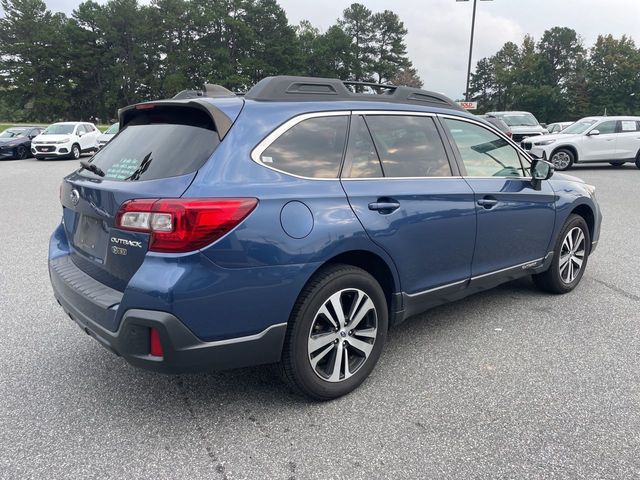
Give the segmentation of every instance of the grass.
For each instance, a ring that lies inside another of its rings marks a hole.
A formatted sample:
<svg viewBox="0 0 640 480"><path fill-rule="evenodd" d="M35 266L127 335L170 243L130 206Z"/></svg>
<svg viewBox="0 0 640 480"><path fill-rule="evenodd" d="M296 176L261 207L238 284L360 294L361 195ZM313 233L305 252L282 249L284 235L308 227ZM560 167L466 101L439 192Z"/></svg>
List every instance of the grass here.
<svg viewBox="0 0 640 480"><path fill-rule="evenodd" d="M0 123L0 132L4 131L4 130L13 126L18 126L22 124L16 123ZM109 128L110 125L96 125L98 129L102 132ZM40 126L45 127L49 124L31 123L27 123L29 124L23 124L25 125Z"/></svg>

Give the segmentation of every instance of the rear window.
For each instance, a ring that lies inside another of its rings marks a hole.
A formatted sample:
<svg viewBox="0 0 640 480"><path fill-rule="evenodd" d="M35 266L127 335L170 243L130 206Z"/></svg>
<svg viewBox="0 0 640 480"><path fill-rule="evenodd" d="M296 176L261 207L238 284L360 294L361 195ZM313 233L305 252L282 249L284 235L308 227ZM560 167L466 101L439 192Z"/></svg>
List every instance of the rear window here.
<svg viewBox="0 0 640 480"><path fill-rule="evenodd" d="M212 120L205 112L191 108L162 107L139 111L129 122L108 144L93 157L92 162L106 173L104 179L123 181L134 181L151 180L182 175L196 171L210 158L219 143L218 137ZM86 170L82 170L81 174L88 176L97 176Z"/></svg>

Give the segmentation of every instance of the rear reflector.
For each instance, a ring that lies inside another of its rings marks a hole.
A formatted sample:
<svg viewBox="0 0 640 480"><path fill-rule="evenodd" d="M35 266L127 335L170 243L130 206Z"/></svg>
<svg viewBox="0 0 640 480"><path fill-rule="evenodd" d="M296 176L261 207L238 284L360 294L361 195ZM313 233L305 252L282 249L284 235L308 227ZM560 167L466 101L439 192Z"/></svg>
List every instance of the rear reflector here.
<svg viewBox="0 0 640 480"><path fill-rule="evenodd" d="M154 327L150 327L150 355L158 357L164 357L163 348L160 339L159 331Z"/></svg>
<svg viewBox="0 0 640 480"><path fill-rule="evenodd" d="M125 230L150 233L149 251L173 253L189 252L205 247L223 236L234 228L256 208L258 200L254 198L223 198L219 199L148 199L127 201L121 207L116 217L116 227Z"/></svg>

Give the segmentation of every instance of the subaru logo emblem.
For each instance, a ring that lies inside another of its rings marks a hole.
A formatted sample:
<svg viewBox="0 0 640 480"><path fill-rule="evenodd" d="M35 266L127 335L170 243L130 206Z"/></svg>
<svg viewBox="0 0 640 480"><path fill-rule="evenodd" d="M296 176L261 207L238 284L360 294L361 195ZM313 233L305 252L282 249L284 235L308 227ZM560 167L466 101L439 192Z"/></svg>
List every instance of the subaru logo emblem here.
<svg viewBox="0 0 640 480"><path fill-rule="evenodd" d="M78 204L80 199L80 197L79 192L75 189L73 189L70 194L70 198L71 202L74 206Z"/></svg>

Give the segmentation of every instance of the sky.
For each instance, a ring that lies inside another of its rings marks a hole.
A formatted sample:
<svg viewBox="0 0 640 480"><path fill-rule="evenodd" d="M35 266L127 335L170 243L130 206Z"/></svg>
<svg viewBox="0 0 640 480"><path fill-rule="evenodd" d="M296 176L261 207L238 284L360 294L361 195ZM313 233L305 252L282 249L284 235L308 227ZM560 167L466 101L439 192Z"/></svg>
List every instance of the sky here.
<svg viewBox="0 0 640 480"><path fill-rule="evenodd" d="M632 37L640 46L640 0L478 0L473 65L481 58L492 55L508 40L520 44L525 34L532 34L537 41L546 29L557 26L574 28L583 39L586 46L591 46L600 34L612 34L617 37L625 34ZM439 0L359 0L374 12L389 9L398 14L408 30L406 41L408 54L424 83L424 88L443 93L453 98L462 98L465 87L473 1ZM277 0L286 12L291 24L296 24L305 19L322 30L327 30L354 0ZM50 10L70 13L80 0L45 0Z"/></svg>

